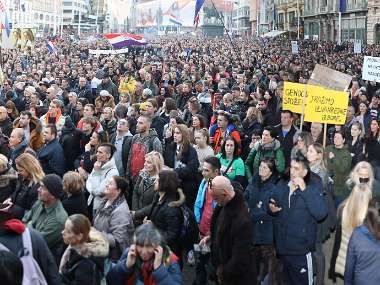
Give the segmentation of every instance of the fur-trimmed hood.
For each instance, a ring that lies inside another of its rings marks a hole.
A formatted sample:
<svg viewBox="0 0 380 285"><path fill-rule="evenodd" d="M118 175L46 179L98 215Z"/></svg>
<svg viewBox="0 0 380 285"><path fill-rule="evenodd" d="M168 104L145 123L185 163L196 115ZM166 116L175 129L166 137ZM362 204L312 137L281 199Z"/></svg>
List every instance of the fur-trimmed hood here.
<svg viewBox="0 0 380 285"><path fill-rule="evenodd" d="M98 231L94 228L91 228L91 230L89 236L90 240L88 242L81 244L80 245L71 247L73 249L79 254L82 256L87 258L92 257L107 257L109 252L109 245L107 239Z"/></svg>

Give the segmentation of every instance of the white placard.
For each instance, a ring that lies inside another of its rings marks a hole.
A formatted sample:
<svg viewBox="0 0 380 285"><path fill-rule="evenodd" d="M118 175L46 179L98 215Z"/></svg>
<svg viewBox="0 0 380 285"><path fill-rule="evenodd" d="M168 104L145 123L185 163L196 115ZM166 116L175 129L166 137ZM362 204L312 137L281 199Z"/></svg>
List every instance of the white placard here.
<svg viewBox="0 0 380 285"><path fill-rule="evenodd" d="M291 44L292 54L298 54L299 50L298 52L298 42L296 41L291 41Z"/></svg>
<svg viewBox="0 0 380 285"><path fill-rule="evenodd" d="M354 42L354 53L356 54L360 54L362 49L361 46L361 42Z"/></svg>
<svg viewBox="0 0 380 285"><path fill-rule="evenodd" d="M380 58L378 57L365 56L364 58L362 72L362 78L365 80L380 82Z"/></svg>
<svg viewBox="0 0 380 285"><path fill-rule="evenodd" d="M105 54L103 55L119 54L128 53L128 48L123 48L125 49L111 50L91 50L90 48L89 53L89 54L98 55Z"/></svg>

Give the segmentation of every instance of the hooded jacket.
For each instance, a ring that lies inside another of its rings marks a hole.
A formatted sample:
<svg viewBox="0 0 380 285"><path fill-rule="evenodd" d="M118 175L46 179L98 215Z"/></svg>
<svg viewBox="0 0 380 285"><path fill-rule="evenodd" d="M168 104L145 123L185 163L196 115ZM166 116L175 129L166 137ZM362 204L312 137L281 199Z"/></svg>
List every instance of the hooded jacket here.
<svg viewBox="0 0 380 285"><path fill-rule="evenodd" d="M93 169L86 182L86 188L90 195L88 199L88 206L93 202L93 208L95 212L100 205L104 195L105 189L109 179L113 176L118 176L119 174L115 162L112 157L108 162L101 166L100 170Z"/></svg>
<svg viewBox="0 0 380 285"><path fill-rule="evenodd" d="M75 246L68 246L62 257L59 269L62 284L79 285L100 285L103 271L104 261L108 254L109 250L109 246L107 241L100 232L92 228L89 234L89 241Z"/></svg>
<svg viewBox="0 0 380 285"><path fill-rule="evenodd" d="M38 151L43 145L42 129L42 125L40 121L36 117L32 116L30 120L29 127L30 130L29 147L36 151ZM19 122L20 118L16 118L13 124L13 128L21 128L21 127Z"/></svg>
<svg viewBox="0 0 380 285"><path fill-rule="evenodd" d="M273 158L275 161L277 171L281 174L285 171L285 161L284 154L281 148L280 142L276 139L271 143L267 144L263 144L261 140L254 145L249 154L247 158L245 164L246 168L246 177L249 179L258 172L260 162L264 158Z"/></svg>

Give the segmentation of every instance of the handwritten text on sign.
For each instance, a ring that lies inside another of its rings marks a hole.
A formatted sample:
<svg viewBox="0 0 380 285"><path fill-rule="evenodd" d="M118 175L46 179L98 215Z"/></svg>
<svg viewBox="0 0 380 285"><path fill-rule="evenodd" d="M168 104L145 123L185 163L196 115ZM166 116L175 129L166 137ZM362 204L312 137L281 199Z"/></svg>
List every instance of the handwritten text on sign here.
<svg viewBox="0 0 380 285"><path fill-rule="evenodd" d="M380 59L379 57L375 57L365 56L364 59L362 71L362 78L365 80L380 82Z"/></svg>
<svg viewBox="0 0 380 285"><path fill-rule="evenodd" d="M284 84L283 103L283 109L292 111L292 112L301 114L302 112L303 96L305 93L306 89L304 84L293 83L289 82L285 82Z"/></svg>
<svg viewBox="0 0 380 285"><path fill-rule="evenodd" d="M316 86L308 85L308 94L307 101L305 109L305 121L342 125L345 124L348 104L348 94L345 92L331 90Z"/></svg>

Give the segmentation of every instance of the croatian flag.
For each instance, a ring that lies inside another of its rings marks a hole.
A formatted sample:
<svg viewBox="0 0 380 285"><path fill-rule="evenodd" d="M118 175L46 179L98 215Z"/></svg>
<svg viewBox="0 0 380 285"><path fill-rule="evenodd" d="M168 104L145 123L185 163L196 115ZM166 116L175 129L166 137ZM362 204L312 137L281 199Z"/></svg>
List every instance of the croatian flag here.
<svg viewBox="0 0 380 285"><path fill-rule="evenodd" d="M4 18L4 25L3 23L1 24L1 28L6 30L7 37L9 38L11 31L11 30L6 9L6 5L5 5L4 1L0 0L0 15L5 15Z"/></svg>
<svg viewBox="0 0 380 285"><path fill-rule="evenodd" d="M195 8L194 23L195 27L198 27L199 21L200 21L199 14L202 7L205 1L206 0L197 0L196 3Z"/></svg>
<svg viewBox="0 0 380 285"><path fill-rule="evenodd" d="M181 21L174 15L169 13L165 14L165 16L167 16L170 22L171 22L176 25L181 26L183 25Z"/></svg>
<svg viewBox="0 0 380 285"><path fill-rule="evenodd" d="M139 35L132 34L126 33L112 33L110 34L105 34L104 36L115 49L118 49L133 45L145 45L147 44L147 40L143 37Z"/></svg>
<svg viewBox="0 0 380 285"><path fill-rule="evenodd" d="M46 46L50 53L58 54L57 53L58 51L55 45L52 41L49 40L46 44Z"/></svg>

